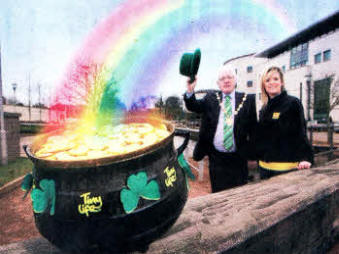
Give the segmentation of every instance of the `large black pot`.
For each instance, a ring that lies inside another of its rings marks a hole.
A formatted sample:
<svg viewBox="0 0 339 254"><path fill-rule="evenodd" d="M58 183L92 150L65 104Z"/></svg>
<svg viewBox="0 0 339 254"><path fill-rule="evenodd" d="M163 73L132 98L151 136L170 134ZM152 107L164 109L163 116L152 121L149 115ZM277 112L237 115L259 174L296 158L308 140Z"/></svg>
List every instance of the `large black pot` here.
<svg viewBox="0 0 339 254"><path fill-rule="evenodd" d="M168 137L146 149L123 155L86 161L65 162L44 160L33 156L37 143L41 143L41 139L30 147L25 148L27 155L34 163L33 176L35 188L44 191L44 187L40 185L43 180L54 183L55 189L55 200L49 199L47 208L43 211L34 212L36 226L42 235L59 248L68 252L81 253L90 253L99 252L122 253L130 251L146 251L149 244L167 230L176 220L180 214L187 199L187 187L184 173L177 160L177 156L185 149L189 138L189 134L175 132L172 124L166 123L168 130L172 133ZM136 175L141 172L146 172L148 184L152 179L157 182L160 193L160 200L150 200L140 197L136 209L126 213L121 200L121 189L128 189L127 180L132 174ZM176 151L174 148L173 139L175 135L185 136L185 141Z"/></svg>

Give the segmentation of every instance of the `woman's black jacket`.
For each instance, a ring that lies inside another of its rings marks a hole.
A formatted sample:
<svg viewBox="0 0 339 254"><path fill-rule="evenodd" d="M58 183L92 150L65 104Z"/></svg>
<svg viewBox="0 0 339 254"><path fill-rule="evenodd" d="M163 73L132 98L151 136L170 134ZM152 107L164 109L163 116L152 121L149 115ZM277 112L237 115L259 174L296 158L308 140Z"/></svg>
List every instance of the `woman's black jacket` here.
<svg viewBox="0 0 339 254"><path fill-rule="evenodd" d="M262 108L259 115L259 121L256 132L256 152L258 159L267 162L293 162L308 161L313 164L313 154L312 147L309 142L307 136L303 107L300 101L295 97L287 95L285 90L281 94L268 101L267 105Z"/></svg>

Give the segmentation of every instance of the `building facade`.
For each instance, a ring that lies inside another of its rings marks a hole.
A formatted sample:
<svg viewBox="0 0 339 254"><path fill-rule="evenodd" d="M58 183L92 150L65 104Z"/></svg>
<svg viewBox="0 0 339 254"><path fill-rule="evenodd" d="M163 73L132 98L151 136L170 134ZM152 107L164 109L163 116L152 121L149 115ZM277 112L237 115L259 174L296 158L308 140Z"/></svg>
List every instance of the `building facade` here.
<svg viewBox="0 0 339 254"><path fill-rule="evenodd" d="M260 81L262 73L267 67L274 66L280 67L284 71L285 87L289 94L297 97L301 100L304 107L305 116L307 120L315 120L319 122L325 122L327 118L330 106L339 95L339 10L336 13L318 22L275 45L259 53L231 59L225 62L225 64L231 64L237 71L240 82L237 89L251 93L256 92L260 99ZM329 113L333 121L339 122L339 107L337 106Z"/></svg>
<svg viewBox="0 0 339 254"><path fill-rule="evenodd" d="M224 64L227 65L231 65L235 70L237 77L237 90L249 93L256 93L256 89L258 82L258 74L260 71L264 62L267 61L263 58L255 57L255 53L241 56L227 60Z"/></svg>
<svg viewBox="0 0 339 254"><path fill-rule="evenodd" d="M3 104L4 112L11 113L15 113L19 114L19 121L22 122L46 122L50 121L49 110L46 108L37 108L33 107L29 108L28 106L22 106L5 104L4 106Z"/></svg>

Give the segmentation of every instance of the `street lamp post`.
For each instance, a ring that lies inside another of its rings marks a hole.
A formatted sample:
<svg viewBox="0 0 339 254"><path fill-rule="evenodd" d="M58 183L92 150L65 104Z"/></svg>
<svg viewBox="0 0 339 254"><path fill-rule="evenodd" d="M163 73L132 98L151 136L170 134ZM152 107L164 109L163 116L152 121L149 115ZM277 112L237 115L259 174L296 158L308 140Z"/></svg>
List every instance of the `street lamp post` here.
<svg viewBox="0 0 339 254"><path fill-rule="evenodd" d="M311 118L310 110L311 106L311 86L312 74L309 70L309 72L306 76L305 74L307 90L307 119L310 124ZM313 142L313 126L311 123L309 126L310 132L309 137L309 141L312 146Z"/></svg>
<svg viewBox="0 0 339 254"><path fill-rule="evenodd" d="M16 106L16 92L17 84L16 83L12 83L12 85L14 96L14 102Z"/></svg>
<svg viewBox="0 0 339 254"><path fill-rule="evenodd" d="M312 74L307 74L309 75L305 75L306 79L307 91L307 120L310 121L311 119L310 109L311 107L311 84Z"/></svg>
<svg viewBox="0 0 339 254"><path fill-rule="evenodd" d="M42 84L38 83L38 88L39 102L39 106L40 118L40 122L42 121L42 117L41 114L42 116L41 108L41 104L42 106L41 101L41 85Z"/></svg>
<svg viewBox="0 0 339 254"><path fill-rule="evenodd" d="M3 165L7 165L8 163L7 145L6 134L5 126L4 121L3 101L2 90L2 80L1 61L1 42L0 44L0 135L1 143L0 141L1 149L1 164Z"/></svg>

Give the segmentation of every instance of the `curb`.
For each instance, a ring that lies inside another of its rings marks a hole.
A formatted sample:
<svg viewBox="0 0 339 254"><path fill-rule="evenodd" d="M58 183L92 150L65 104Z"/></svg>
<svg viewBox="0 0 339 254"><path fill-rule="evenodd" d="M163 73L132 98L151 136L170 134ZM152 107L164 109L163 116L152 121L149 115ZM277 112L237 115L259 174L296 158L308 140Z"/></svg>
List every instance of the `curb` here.
<svg viewBox="0 0 339 254"><path fill-rule="evenodd" d="M12 191L16 188L20 186L22 181L23 180L25 176L20 176L22 177L19 177L8 183L1 187L0 188L0 198L1 198L8 193Z"/></svg>

